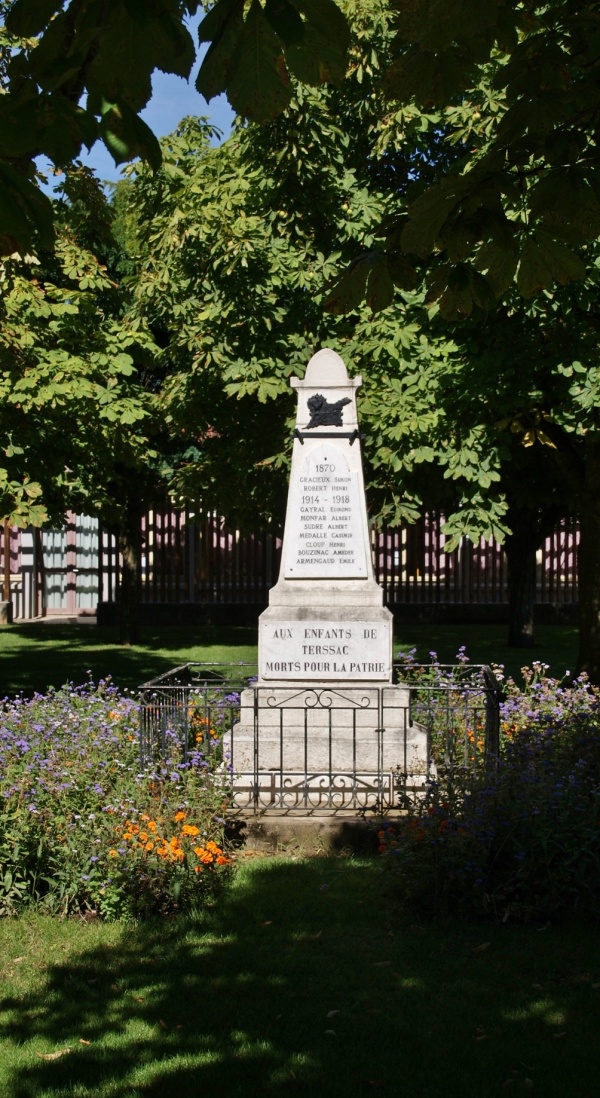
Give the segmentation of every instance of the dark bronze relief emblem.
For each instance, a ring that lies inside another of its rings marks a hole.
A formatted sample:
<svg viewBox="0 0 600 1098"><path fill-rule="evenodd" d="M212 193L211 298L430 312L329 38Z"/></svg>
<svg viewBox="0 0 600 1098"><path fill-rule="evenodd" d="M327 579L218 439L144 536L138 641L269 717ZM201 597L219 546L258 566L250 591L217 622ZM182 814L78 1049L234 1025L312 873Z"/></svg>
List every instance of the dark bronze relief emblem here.
<svg viewBox="0 0 600 1098"><path fill-rule="evenodd" d="M339 427L343 426L343 407L351 402L349 398L345 398L333 403L329 403L323 395L317 393L308 399L307 404L311 417L307 427L309 429L324 426L332 426Z"/></svg>

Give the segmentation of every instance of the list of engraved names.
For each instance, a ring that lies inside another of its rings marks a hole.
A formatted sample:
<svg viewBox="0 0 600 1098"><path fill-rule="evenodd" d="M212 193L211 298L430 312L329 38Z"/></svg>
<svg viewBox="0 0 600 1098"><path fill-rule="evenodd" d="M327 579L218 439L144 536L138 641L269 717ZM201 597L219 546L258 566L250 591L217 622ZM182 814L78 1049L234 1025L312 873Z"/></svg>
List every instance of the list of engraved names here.
<svg viewBox="0 0 600 1098"><path fill-rule="evenodd" d="M340 449L332 445L320 445L307 455L300 475L291 486L286 529L287 540L285 578L315 578L324 577L361 578L367 576L365 533L362 529L358 473L350 469L346 457Z"/></svg>

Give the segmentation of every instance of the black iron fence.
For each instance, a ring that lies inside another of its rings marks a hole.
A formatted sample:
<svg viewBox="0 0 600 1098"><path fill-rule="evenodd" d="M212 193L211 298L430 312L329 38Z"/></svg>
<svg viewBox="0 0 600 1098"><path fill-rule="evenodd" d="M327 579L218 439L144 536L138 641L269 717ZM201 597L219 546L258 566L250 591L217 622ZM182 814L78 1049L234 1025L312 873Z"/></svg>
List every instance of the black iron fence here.
<svg viewBox="0 0 600 1098"><path fill-rule="evenodd" d="M474 774L494 763L499 751L499 698L496 680L488 667L396 666L394 685L337 684L329 686L256 686L247 665L186 664L143 685L140 690L140 748L142 767L155 763L176 740L184 763L192 751L202 751L228 786L233 810L249 812L318 813L369 811L386 812L424 794L429 783L443 771L459 770Z"/></svg>
<svg viewBox="0 0 600 1098"><path fill-rule="evenodd" d="M187 762L191 750L199 749L208 755L213 753L226 735L239 720L241 690L248 685L253 668L247 664L198 663L188 662L145 683L139 688L140 706L140 760L143 768L163 756L175 735L180 745L183 762Z"/></svg>

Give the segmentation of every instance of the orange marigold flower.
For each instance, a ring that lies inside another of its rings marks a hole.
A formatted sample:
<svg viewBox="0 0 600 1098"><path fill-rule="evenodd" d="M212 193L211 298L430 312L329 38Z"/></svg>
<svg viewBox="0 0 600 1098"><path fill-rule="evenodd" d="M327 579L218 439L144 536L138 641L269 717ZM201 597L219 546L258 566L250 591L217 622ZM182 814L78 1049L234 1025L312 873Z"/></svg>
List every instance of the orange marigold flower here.
<svg viewBox="0 0 600 1098"><path fill-rule="evenodd" d="M144 813L140 815L140 819L144 822L147 822L150 818L146 813Z"/></svg>
<svg viewBox="0 0 600 1098"><path fill-rule="evenodd" d="M152 820L148 822L148 829L153 832L155 832L157 828L157 826L156 822Z"/></svg>
<svg viewBox="0 0 600 1098"><path fill-rule="evenodd" d="M134 835L139 833L139 826L137 825L133 825L131 828L131 830Z"/></svg>
<svg viewBox="0 0 600 1098"><path fill-rule="evenodd" d="M229 858L223 855L219 855L216 859L216 861L218 865L222 865L229 864L230 860Z"/></svg>
<svg viewBox="0 0 600 1098"><path fill-rule="evenodd" d="M201 865L196 865L194 871L197 873L202 873L203 871L203 866Z"/></svg>
<svg viewBox="0 0 600 1098"><path fill-rule="evenodd" d="M212 863L214 859L214 855L209 851L205 851L204 855L200 859L203 863L208 864Z"/></svg>
<svg viewBox="0 0 600 1098"><path fill-rule="evenodd" d="M151 841L147 841L144 849L147 851L152 851L154 848L154 843Z"/></svg>
<svg viewBox="0 0 600 1098"><path fill-rule="evenodd" d="M133 836L131 832L129 831L125 831L127 832L124 832L122 837L124 840L128 840L132 838Z"/></svg>
<svg viewBox="0 0 600 1098"><path fill-rule="evenodd" d="M148 840L148 833L145 831L140 831L139 833L139 837L140 841L145 842Z"/></svg>
<svg viewBox="0 0 600 1098"><path fill-rule="evenodd" d="M118 857L118 852L116 849L112 849L108 851L109 855L109 856L113 858Z"/></svg>
<svg viewBox="0 0 600 1098"><path fill-rule="evenodd" d="M200 846L193 848L193 852L200 858L206 852L204 847Z"/></svg>
<svg viewBox="0 0 600 1098"><path fill-rule="evenodd" d="M182 828L182 834L189 836L195 836L199 834L199 828L194 825L185 824Z"/></svg>
<svg viewBox="0 0 600 1098"><path fill-rule="evenodd" d="M186 813L182 811L178 811L174 816L174 820L177 822L184 820L186 817Z"/></svg>

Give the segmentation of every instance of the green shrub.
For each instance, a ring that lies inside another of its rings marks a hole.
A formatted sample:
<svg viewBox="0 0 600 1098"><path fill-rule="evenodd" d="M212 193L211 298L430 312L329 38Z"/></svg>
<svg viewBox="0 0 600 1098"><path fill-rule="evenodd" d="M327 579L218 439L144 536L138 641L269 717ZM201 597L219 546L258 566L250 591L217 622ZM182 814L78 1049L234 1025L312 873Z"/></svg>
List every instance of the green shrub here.
<svg viewBox="0 0 600 1098"><path fill-rule="evenodd" d="M509 679L501 709L501 757L483 773L460 767L440 768L424 799L404 816L380 830L380 849L392 874L395 894L419 915L460 913L471 916L541 921L575 915L591 918L600 917L600 692L583 678L566 687L547 677L544 664L525 671L525 687L521 690Z"/></svg>

